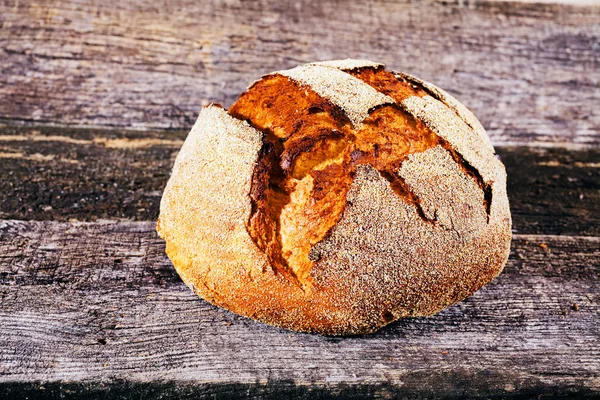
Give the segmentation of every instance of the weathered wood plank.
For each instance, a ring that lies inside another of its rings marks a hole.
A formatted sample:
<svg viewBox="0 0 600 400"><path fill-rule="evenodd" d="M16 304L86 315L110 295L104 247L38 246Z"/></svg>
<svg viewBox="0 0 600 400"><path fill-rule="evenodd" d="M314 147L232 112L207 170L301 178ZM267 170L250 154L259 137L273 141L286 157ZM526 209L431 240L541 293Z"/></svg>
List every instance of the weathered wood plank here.
<svg viewBox="0 0 600 400"><path fill-rule="evenodd" d="M559 142L581 144L600 144L600 94L599 79L600 5L535 4L479 1L374 1L367 5L359 1L312 0L299 2L186 1L125 1L104 3L89 0L69 1L7 1L0 3L0 118L11 123L29 122L145 128L190 128L202 104L215 101L228 106L245 87L264 73L315 60L352 57L370 58L433 82L457 95L482 121L496 144Z"/></svg>
<svg viewBox="0 0 600 400"><path fill-rule="evenodd" d="M172 164L185 136L186 132L134 132L130 131L52 128L25 129L21 128L0 128L0 171L3 177L0 181L0 218L36 220L79 220L114 219L156 220L161 194L169 175ZM512 208L515 232L525 234L555 234L600 236L600 149L573 151L558 148L536 149L521 147L499 147L498 151L506 165L509 177L508 190Z"/></svg>
<svg viewBox="0 0 600 400"><path fill-rule="evenodd" d="M112 218L124 218L144 220L156 220L161 195L170 173L175 158L187 133L181 132L136 132L54 128L26 129L1 128L0 136L0 218L39 219L49 219L66 220L71 219L90 220Z"/></svg>
<svg viewBox="0 0 600 400"><path fill-rule="evenodd" d="M527 234L591 235L600 237L600 149L581 151L569 151L562 149L541 149L518 147L498 147L497 151L505 164L508 176L507 188L513 220L513 232Z"/></svg>
<svg viewBox="0 0 600 400"><path fill-rule="evenodd" d="M195 297L178 279L164 253L163 243L153 232L153 222L75 223L2 221L0 225L0 393L43 398L72 389L73 394L125 396L133 390L156 399L162 392L189 398L197 394L227 398L238 397L296 395L306 398L323 398L341 394L351 398L395 396L453 398L468 396L494 398L574 395L591 398L600 395L599 313L600 309L600 238L516 235L507 269L499 278L468 299L431 318L403 320L367 337L333 338L294 333L268 327L214 307Z"/></svg>

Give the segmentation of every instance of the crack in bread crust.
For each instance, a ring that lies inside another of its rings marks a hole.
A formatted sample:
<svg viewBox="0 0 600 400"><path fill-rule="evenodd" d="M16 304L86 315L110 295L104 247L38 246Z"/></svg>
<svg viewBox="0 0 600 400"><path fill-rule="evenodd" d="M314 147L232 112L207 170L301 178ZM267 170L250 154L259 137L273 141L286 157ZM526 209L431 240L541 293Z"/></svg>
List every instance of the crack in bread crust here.
<svg viewBox="0 0 600 400"><path fill-rule="evenodd" d="M411 84L416 89L420 90L439 101L455 112L457 116L463 120L480 138L484 147L486 147L490 152L495 152L490 139L479 121L471 111L450 94L437 86L408 74L400 72L392 72L398 79Z"/></svg>
<svg viewBox="0 0 600 400"><path fill-rule="evenodd" d="M459 119L475 133L480 140L477 144L486 150L478 154L469 149L473 145L465 145L463 135L445 135L439 138L440 145L450 152L453 158L461 167L464 173L472 177L478 184L484 192L484 206L489 219L491 208L493 192L492 188L493 182L484 179L483 173L489 177L485 163L477 162L481 156L489 162L495 152L489 138L481 124L469 109L444 90L430 83L401 72L385 71L382 64L373 63L367 60L338 60L321 64L340 69L356 77L381 92L391 97L406 110L416 117L419 117L419 108L404 105L404 100L409 105L415 102L411 97L432 97L446 106L448 110L452 110ZM437 114L436 118L454 126L461 125L445 110L440 113L439 108L433 112ZM425 118L425 122L439 134L440 129L436 129L436 124ZM494 158L490 163L495 164L489 169L498 170L499 164ZM483 172L466 159L468 158L476 162ZM432 102L425 99L426 104Z"/></svg>
<svg viewBox="0 0 600 400"><path fill-rule="evenodd" d="M341 114L338 108L309 89L282 76L274 75L256 83L228 110L234 117L248 120L251 125L264 133L265 144L253 176L253 183L250 196L253 202L253 212L248 222L248 232L259 248L267 254L275 269L292 279L303 288L309 290L312 284L310 274L313 264L310 255L310 248L325 238L339 220L346 206L345 200L358 165L371 164L386 178L397 195L421 210L418 200L396 172L409 154L423 151L439 144L438 137L423 124L395 104L383 105L373 109L358 129ZM390 97L401 99L414 94L414 90L405 84L389 85L390 80L398 81L395 77L381 68L368 70L364 68L355 72L375 85L387 85Z"/></svg>
<svg viewBox="0 0 600 400"><path fill-rule="evenodd" d="M301 84L309 87L321 97L330 101L343 109L355 128L359 128L364 120L368 117L370 109L385 104L391 104L395 101L390 97L376 90L353 76L335 68L320 65L306 64L289 70L279 71L276 73L287 77Z"/></svg>
<svg viewBox="0 0 600 400"><path fill-rule="evenodd" d="M413 96L421 97L428 94L427 92L416 86L408 83L399 79L392 73L387 71L382 66L375 69L367 67L358 68L346 71L349 74L359 79L372 87L376 90L391 97L398 103L407 98Z"/></svg>
<svg viewBox="0 0 600 400"><path fill-rule="evenodd" d="M484 144L493 150L484 129L471 112L453 97L446 92L436 86L404 73L387 72L382 64L375 64L365 60L340 60L340 61L325 64L343 70L373 87L375 89L391 97L401 106L403 101L412 96L418 97L433 96L450 108L476 133L484 139ZM492 185L485 181L479 170L472 165L454 148L450 142L438 136L439 144L451 154L454 160L462 169L465 174L473 178L484 192L484 206L489 220L492 198ZM382 174L386 179L390 180L388 175ZM415 201L417 205L418 213L422 212ZM428 218L423 215L424 220Z"/></svg>

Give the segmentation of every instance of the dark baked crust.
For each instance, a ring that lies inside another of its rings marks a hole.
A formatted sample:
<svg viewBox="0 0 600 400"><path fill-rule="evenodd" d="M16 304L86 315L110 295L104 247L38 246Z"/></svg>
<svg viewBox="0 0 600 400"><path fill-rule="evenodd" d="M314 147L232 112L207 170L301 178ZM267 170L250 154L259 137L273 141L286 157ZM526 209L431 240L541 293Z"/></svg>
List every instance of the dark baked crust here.
<svg viewBox="0 0 600 400"><path fill-rule="evenodd" d="M411 76L389 73L376 63L351 60L309 65L266 76L251 86L227 112L214 106L204 109L180 153L162 201L158 230L167 243L167 251L183 280L205 299L238 313L271 324L297 330L329 334L353 334L370 332L402 316L430 315L467 296L495 277L506 263L510 241L510 215L506 198L504 169L473 122L456 100Z"/></svg>

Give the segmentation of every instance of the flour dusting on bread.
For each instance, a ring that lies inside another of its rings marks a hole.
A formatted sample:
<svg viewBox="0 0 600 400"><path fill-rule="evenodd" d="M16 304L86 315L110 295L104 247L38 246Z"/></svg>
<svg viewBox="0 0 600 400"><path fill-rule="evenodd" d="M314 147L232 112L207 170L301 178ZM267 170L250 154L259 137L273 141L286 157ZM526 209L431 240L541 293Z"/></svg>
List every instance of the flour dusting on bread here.
<svg viewBox="0 0 600 400"><path fill-rule="evenodd" d="M266 75L252 85L227 111L213 105L204 108L180 151L162 199L158 230L166 242L166 250L182 279L201 296L214 304L265 323L294 330L333 335L370 333L401 317L431 315L468 296L499 275L507 260L511 237L511 221L506 189L506 173L480 123L459 101L437 87L406 74L387 72L382 64L366 60L347 59L313 63Z"/></svg>

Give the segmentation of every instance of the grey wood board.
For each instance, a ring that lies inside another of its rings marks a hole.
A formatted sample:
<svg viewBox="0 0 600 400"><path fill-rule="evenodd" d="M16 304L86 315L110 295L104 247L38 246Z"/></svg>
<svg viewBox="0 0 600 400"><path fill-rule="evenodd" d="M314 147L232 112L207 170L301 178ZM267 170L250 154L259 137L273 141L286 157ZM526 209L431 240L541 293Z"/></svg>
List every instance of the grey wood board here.
<svg viewBox="0 0 600 400"><path fill-rule="evenodd" d="M456 95L480 118L495 144L550 144L598 145L600 141L600 75L600 6L483 1L373 1L367 5L359 1L310 0L301 2L181 1L149 1L125 0L120 2L11 0L0 3L0 119L10 123L112 126L142 129L164 128L187 129L193 124L201 107L211 101L229 106L246 87L265 73L312 61L341 58L367 58L386 63L390 68L407 72L432 82Z"/></svg>
<svg viewBox="0 0 600 400"><path fill-rule="evenodd" d="M0 180L0 218L34 220L85 220L112 219L157 220L162 191L166 184L174 159L185 137L186 132L141 132L117 130L78 129L41 127L33 129L28 128L0 127L0 172L4 178ZM496 147L507 168L508 177L508 191L514 223L514 232L522 234L551 234L600 236L600 149L570 150L555 148Z"/></svg>
<svg viewBox="0 0 600 400"><path fill-rule="evenodd" d="M435 397L508 397L569 394L593 397L600 394L599 302L600 298L600 237L515 235L508 265L501 276L469 298L430 318L401 320L373 335L339 338L294 333L256 323L213 306L197 298L177 277L151 222L70 223L3 220L0 225L0 393L37 393L36 385L46 385L56 391L71 387L74 393L88 393L90 382L101 382L117 394L129 385L142 391L181 389L183 393L227 394L244 393L306 393L308 387L322 394L341 393L349 387L381 398L409 393Z"/></svg>

